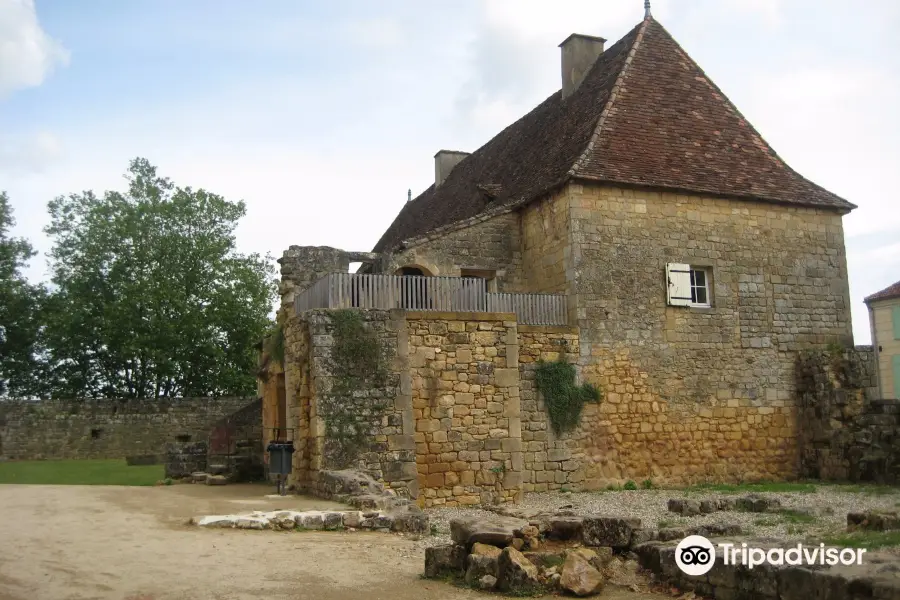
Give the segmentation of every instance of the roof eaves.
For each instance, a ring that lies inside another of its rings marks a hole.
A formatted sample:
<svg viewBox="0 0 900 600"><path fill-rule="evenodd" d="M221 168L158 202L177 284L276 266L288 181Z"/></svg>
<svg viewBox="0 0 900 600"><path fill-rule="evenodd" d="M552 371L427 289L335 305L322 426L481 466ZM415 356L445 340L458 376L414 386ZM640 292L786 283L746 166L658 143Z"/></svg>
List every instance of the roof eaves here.
<svg viewBox="0 0 900 600"><path fill-rule="evenodd" d="M900 280L884 289L865 297L863 301L867 304L878 301L891 299L900 298Z"/></svg>
<svg viewBox="0 0 900 600"><path fill-rule="evenodd" d="M791 201L755 195L743 194L731 194L705 188L698 186L689 188L656 184L642 184L629 181L618 180L587 175L579 175L571 177L572 180L593 183L601 183L635 189L676 192L691 194L702 194L722 198L749 201L755 201L792 207L818 208L823 210L836 211L846 215L851 210L842 206L820 203ZM850 202L846 203L855 208Z"/></svg>

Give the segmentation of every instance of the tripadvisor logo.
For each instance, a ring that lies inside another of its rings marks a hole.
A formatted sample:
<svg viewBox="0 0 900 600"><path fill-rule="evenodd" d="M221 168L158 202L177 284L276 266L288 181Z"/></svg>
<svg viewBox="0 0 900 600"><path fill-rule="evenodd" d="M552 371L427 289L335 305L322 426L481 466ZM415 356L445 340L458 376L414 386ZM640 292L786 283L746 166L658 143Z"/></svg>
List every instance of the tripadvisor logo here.
<svg viewBox="0 0 900 600"><path fill-rule="evenodd" d="M694 576L705 575L715 564L715 547L707 538L697 535L692 535L683 539L677 546L675 552L676 563L680 570L688 575Z"/></svg>
<svg viewBox="0 0 900 600"><path fill-rule="evenodd" d="M721 550L723 565L744 565L750 569L765 564L776 566L787 565L862 565L862 555L868 550L860 548L826 548L824 544L810 546L801 544L788 548L765 548L751 547L746 544L722 543L717 545ZM683 539L675 548L675 561L680 570L690 576L704 575L712 569L716 560L716 548L707 538L697 535L692 535Z"/></svg>

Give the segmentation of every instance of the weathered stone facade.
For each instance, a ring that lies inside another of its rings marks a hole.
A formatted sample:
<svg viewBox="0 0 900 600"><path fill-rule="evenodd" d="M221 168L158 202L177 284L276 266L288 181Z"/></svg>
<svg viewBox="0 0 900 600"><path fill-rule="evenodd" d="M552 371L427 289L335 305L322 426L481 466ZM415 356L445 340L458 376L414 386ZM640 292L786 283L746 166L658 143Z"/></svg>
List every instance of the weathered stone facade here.
<svg viewBox="0 0 900 600"><path fill-rule="evenodd" d="M686 194L664 193L588 183L571 183L516 211L495 213L436 231L371 260L375 272L392 273L400 266L420 266L432 274L459 275L466 269L494 272L499 291L567 293L571 328L530 330L517 324L521 436L521 490L600 488L648 479L658 483L687 483L709 479L779 479L799 474L796 360L798 350L852 343L846 261L840 211ZM533 386L533 362L556 355L576 364L579 380L597 385L604 401L585 406L580 427L556 440L548 427L546 412ZM417 317L407 324L423 333L407 333L419 348L431 348L425 360L410 349L411 392L416 403L443 397L414 383L419 371L445 374L455 385L471 385L450 371L443 346L453 347L449 332L436 335ZM709 307L671 306L667 300L666 268L669 263L689 264L709 273ZM444 423L437 429L417 432L448 438L417 440L417 456L432 444L457 444L454 420ZM421 472L418 485L437 494L439 473ZM455 388L453 400L426 410L468 409L457 400ZM451 501L457 477L443 475L446 500ZM435 470L454 463L439 460L442 450L434 452ZM475 358L466 371L479 368Z"/></svg>
<svg viewBox="0 0 900 600"><path fill-rule="evenodd" d="M358 416L359 425L367 430L369 443L350 464L338 463L329 450L333 441L328 426L329 413L335 408L327 392L334 384L328 355L335 342L330 326L332 311L315 309L286 321L286 354L287 408L290 427L296 430L292 474L288 482L296 488L318 490L320 473L329 470L351 468L368 473L401 495L418 499L422 505L467 505L515 500L522 488L523 466L517 324L511 314L475 313L413 313L372 310L358 311L370 331L376 332L391 368L388 382L383 388L362 390L340 411ZM372 413L371 406L382 403L389 404L384 412Z"/></svg>
<svg viewBox="0 0 900 600"><path fill-rule="evenodd" d="M461 267L497 269L497 257L478 242L486 228L497 236L505 225L509 245L520 243L520 252L504 251L511 259L503 269L505 291L567 292L572 323L578 327L580 377L601 387L606 401L585 411L582 427L556 443L557 457L577 457L583 466L565 481L594 489L630 479L681 482L724 477L777 478L797 475L795 357L798 349L852 341L846 263L840 211L574 183L521 210L430 235L428 240L381 261L395 266L412 259L419 265L439 265L442 273L457 274ZM665 264L678 262L703 267L710 273L711 306L707 309L667 305ZM562 474L540 475L549 481L523 483L556 485Z"/></svg>
<svg viewBox="0 0 900 600"><path fill-rule="evenodd" d="M405 367L406 357L401 351L406 338L405 321L397 311L358 311L369 330L376 333L389 370L382 387L359 390L350 398L333 398L330 393L335 385L331 353L335 343L332 322L332 311L315 310L287 320L285 330L285 352L288 418L294 441L293 470L288 484L300 489L317 488L319 473L326 470L357 469L370 474L392 488L414 498L418 495L410 395L403 391L408 385L408 371ZM337 410L342 418L353 420L352 426L368 433L365 444L355 449L353 455L349 457L328 429L329 416L338 419ZM401 372L406 380L401 383ZM375 406L385 407L376 411Z"/></svg>
<svg viewBox="0 0 900 600"><path fill-rule="evenodd" d="M602 459L586 477L589 488L612 480L652 478L665 481L683 481L714 477L780 478L797 474L794 361L796 349L851 340L848 284L841 220L838 212L704 197L575 184L568 187L575 276L573 285L580 335L582 376L607 392L598 420L586 421L593 445L587 452ZM671 262L707 267L711 276L711 308L667 306L665 266Z"/></svg>
<svg viewBox="0 0 900 600"><path fill-rule="evenodd" d="M167 444L174 442L206 441L212 430L220 420L256 402L255 398L230 397L226 398L188 398L133 400L100 400L42 401L0 400L0 457L14 459L78 459L121 458L134 455L165 455Z"/></svg>
<svg viewBox="0 0 900 600"><path fill-rule="evenodd" d="M477 314L412 313L408 316L409 344L409 372L412 379L412 400L419 484L426 505L467 505L512 500L521 487L523 463L521 429L517 326L513 315Z"/></svg>
<svg viewBox="0 0 900 600"><path fill-rule="evenodd" d="M535 386L535 371L539 361L551 362L561 360L574 364L578 361L579 342L577 328L565 327L542 327L519 325L519 349L522 420L522 445L524 452L523 490L527 492L566 489L580 489L585 479L584 431L580 430L560 437L556 436L550 424L544 401ZM597 406L589 403L584 409L582 420L596 417Z"/></svg>

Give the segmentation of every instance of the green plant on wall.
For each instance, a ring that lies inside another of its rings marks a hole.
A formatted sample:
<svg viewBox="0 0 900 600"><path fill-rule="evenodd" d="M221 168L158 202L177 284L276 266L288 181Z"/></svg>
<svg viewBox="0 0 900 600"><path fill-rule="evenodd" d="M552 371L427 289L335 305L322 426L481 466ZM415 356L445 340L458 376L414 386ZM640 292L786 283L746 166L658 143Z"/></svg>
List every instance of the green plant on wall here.
<svg viewBox="0 0 900 600"><path fill-rule="evenodd" d="M367 326L360 311L349 309L330 311L330 328L333 341L328 367L332 375L330 390L324 394L325 401L320 406L326 427L326 453L333 468L348 468L368 448L373 428L380 424L391 396L383 391L389 383L389 374L383 348L377 333Z"/></svg>
<svg viewBox="0 0 900 600"><path fill-rule="evenodd" d="M578 425L585 402L599 402L601 395L597 387L589 383L575 385L576 372L574 365L561 360L556 362L539 361L535 373L535 380L538 391L542 394L554 432L558 435L572 430Z"/></svg>
<svg viewBox="0 0 900 600"><path fill-rule="evenodd" d="M265 339L265 351L273 361L284 367L285 347L284 327L282 323L276 323Z"/></svg>

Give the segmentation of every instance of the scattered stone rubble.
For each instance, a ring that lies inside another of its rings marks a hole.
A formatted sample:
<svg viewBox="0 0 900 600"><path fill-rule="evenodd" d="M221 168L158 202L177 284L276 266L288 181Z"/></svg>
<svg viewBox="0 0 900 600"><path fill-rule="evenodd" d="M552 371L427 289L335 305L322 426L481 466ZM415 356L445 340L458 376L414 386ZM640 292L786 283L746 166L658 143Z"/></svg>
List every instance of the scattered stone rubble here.
<svg viewBox="0 0 900 600"><path fill-rule="evenodd" d="M900 529L900 516L897 512L879 511L870 511L865 513L857 512L848 513L847 518L847 530L850 531L862 530L867 531L888 531Z"/></svg>
<svg viewBox="0 0 900 600"><path fill-rule="evenodd" d="M452 543L425 549L425 577L451 578L477 589L519 595L561 592L578 596L597 595L608 585L620 584L616 577L624 565L630 565L633 581L643 581L644 587L632 584L634 591L662 586L720 600L808 600L816 597L831 600L900 600L900 567L895 553L868 551L862 565L763 565L754 567L725 565L723 551L718 544L727 542L765 549L794 547L795 543L769 538L750 539L742 535L740 526L729 524L708 524L685 528L647 529L637 519L577 515L565 510L550 514L503 506L490 509L497 516L460 518L451 521ZM715 567L706 575L694 577L683 574L674 561L677 542L691 534L704 535L718 547ZM900 515L893 512L849 513L847 529L862 528L882 530L900 527ZM778 504L762 505L753 498L741 506L745 510L777 510Z"/></svg>
<svg viewBox="0 0 900 600"><path fill-rule="evenodd" d="M721 511L738 511L759 513L779 511L782 507L779 499L761 496L756 494L752 494L735 499L729 498L723 498L699 500L689 499L668 499L668 511L685 516L693 516Z"/></svg>
<svg viewBox="0 0 900 600"><path fill-rule="evenodd" d="M450 524L453 543L425 549L425 576L431 578L450 578L463 581L470 587L516 595L561 591L580 596L590 596L600 593L608 582L616 583L619 573L629 571L634 574L638 568L635 555L628 553L635 540L656 539L656 531L642 529L639 519L576 515L572 512L532 513L519 509L500 506L493 509L494 515L487 517L470 517L453 519Z"/></svg>
<svg viewBox="0 0 900 600"><path fill-rule="evenodd" d="M383 486L366 474L353 471L324 471L323 489L330 499L348 504L356 509L348 511L276 511L268 512L256 511L246 514L197 517L191 521L198 526L247 529L296 530L328 530L355 529L422 534L429 531L429 517L417 506L407 499L397 496L393 490L385 490ZM226 480L225 476L194 473L191 480L209 485L222 485ZM210 483L217 478L222 478L223 483Z"/></svg>
<svg viewBox="0 0 900 600"><path fill-rule="evenodd" d="M428 529L427 516L417 507L413 506L387 512L379 511L299 511L282 510L268 512L256 511L247 514L206 516L193 519L192 523L201 527L263 530L322 530L326 531L345 530L370 530L385 532L425 533Z"/></svg>
<svg viewBox="0 0 900 600"><path fill-rule="evenodd" d="M228 484L230 480L227 474L227 467L223 465L209 465L206 471L196 471L181 479L187 483L191 483L204 484L214 486L219 486Z"/></svg>

